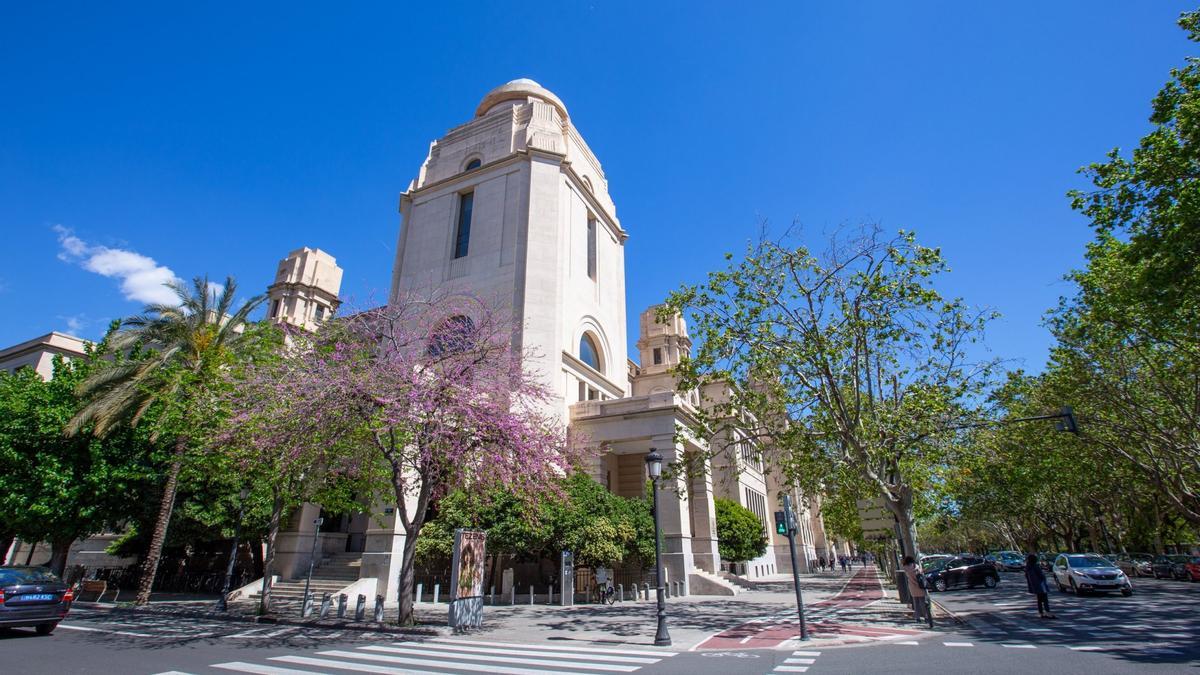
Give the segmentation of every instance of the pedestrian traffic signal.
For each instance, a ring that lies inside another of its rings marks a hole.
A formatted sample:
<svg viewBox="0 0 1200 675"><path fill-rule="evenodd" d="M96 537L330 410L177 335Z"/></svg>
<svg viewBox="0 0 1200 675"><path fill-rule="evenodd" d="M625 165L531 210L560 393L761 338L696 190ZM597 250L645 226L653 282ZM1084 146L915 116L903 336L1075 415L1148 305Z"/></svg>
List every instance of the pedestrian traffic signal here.
<svg viewBox="0 0 1200 675"><path fill-rule="evenodd" d="M784 511L775 511L774 516L775 524L777 533L781 535L786 535L788 532L786 516Z"/></svg>

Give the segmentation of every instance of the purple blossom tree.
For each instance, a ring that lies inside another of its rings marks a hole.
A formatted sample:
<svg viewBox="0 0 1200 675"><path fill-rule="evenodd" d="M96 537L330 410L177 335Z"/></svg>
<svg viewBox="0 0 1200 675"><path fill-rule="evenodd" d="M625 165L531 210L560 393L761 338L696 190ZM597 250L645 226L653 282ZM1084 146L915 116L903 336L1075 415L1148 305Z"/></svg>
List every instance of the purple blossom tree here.
<svg viewBox="0 0 1200 675"><path fill-rule="evenodd" d="M480 492L499 487L531 499L554 489L554 478L565 474L575 458L548 390L528 368L526 355L513 348L513 325L485 303L466 297L408 298L330 322L309 339L295 342L274 382L245 401L244 419L273 420L271 424L255 424L254 442L263 452L281 452L298 458L320 453L322 463L350 470L370 462L382 467L396 505L397 518L406 534L398 583L401 624L413 623L414 564L415 546L432 504L451 489L462 488Z"/></svg>

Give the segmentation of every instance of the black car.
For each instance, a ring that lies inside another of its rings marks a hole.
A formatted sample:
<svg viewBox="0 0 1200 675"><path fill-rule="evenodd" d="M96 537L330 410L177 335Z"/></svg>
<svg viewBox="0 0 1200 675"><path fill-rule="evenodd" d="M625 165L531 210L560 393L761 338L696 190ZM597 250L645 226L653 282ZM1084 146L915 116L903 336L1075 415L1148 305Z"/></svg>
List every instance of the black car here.
<svg viewBox="0 0 1200 675"><path fill-rule="evenodd" d="M1154 558L1151 567L1152 574L1155 579L1162 578L1185 580L1189 577L1185 566L1192 556L1184 555L1159 555Z"/></svg>
<svg viewBox="0 0 1200 675"><path fill-rule="evenodd" d="M958 587L972 588L980 585L990 588L995 588L1001 579L993 563L979 557L968 557L961 556L940 561L928 568L925 572L927 587L939 592Z"/></svg>
<svg viewBox="0 0 1200 675"><path fill-rule="evenodd" d="M0 628L25 627L34 627L39 635L49 635L69 611L74 598L72 590L47 568L32 566L0 566Z"/></svg>

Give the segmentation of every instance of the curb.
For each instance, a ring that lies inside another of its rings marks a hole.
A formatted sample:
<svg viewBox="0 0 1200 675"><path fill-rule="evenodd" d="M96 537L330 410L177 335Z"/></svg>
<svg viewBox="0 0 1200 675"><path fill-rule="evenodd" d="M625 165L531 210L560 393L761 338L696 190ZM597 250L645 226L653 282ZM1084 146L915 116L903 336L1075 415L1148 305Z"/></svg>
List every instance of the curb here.
<svg viewBox="0 0 1200 675"><path fill-rule="evenodd" d="M930 594L930 603L938 610L939 610L952 619L957 625L969 625L968 621L950 610L936 600Z"/></svg>
<svg viewBox="0 0 1200 675"><path fill-rule="evenodd" d="M453 629L447 626L429 626L403 627L394 625L362 622L351 622L331 620L310 620L299 618L291 618L274 615L252 616L211 611L183 610L128 607L98 603L75 603L75 605L93 609L107 609L113 613L146 614L219 620L234 623L246 623L351 630L370 632L436 637L444 637L453 635Z"/></svg>

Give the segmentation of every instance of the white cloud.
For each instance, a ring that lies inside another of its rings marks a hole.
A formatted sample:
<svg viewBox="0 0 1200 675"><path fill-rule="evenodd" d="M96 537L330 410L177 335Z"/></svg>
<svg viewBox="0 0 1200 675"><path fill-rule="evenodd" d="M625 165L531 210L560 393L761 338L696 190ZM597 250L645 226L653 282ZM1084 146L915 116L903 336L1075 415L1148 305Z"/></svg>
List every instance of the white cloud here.
<svg viewBox="0 0 1200 675"><path fill-rule="evenodd" d="M85 315L81 314L66 316L59 315L58 318L64 321L67 332L77 336L83 332L83 330L90 322L86 320Z"/></svg>
<svg viewBox="0 0 1200 675"><path fill-rule="evenodd" d="M61 249L58 255L59 259L79 266L88 271L119 280L122 293L126 299L146 303L177 304L178 299L174 292L163 284L173 281L178 281L178 277L167 267L160 265L153 259L133 251L90 244L76 236L69 228L57 224L53 229L57 233Z"/></svg>

